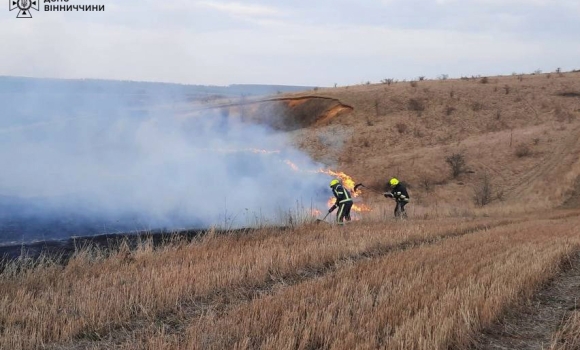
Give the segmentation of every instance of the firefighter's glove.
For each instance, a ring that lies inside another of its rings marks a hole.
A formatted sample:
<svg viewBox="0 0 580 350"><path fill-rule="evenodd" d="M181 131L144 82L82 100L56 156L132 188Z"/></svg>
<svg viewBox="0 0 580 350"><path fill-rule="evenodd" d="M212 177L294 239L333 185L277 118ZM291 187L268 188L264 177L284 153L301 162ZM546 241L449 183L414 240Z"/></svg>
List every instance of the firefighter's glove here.
<svg viewBox="0 0 580 350"><path fill-rule="evenodd" d="M338 206L334 205L328 210L328 213L332 213L337 207Z"/></svg>
<svg viewBox="0 0 580 350"><path fill-rule="evenodd" d="M386 197L384 198L393 198L393 194L389 192L385 192L383 195Z"/></svg>

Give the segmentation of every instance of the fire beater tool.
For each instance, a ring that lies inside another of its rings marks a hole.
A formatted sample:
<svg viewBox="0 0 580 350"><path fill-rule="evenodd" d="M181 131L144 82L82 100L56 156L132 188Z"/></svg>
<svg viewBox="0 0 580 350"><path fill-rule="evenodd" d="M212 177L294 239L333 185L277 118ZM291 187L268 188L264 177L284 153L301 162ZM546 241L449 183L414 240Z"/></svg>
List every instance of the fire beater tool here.
<svg viewBox="0 0 580 350"><path fill-rule="evenodd" d="M326 215L325 215L323 219L316 219L316 224L319 224L321 222L325 222L325 220L328 216L331 213L329 212L328 211Z"/></svg>
<svg viewBox="0 0 580 350"><path fill-rule="evenodd" d="M383 193L375 190L364 185L365 184L359 183L355 185L353 189L355 193L356 191L357 193L357 189L361 187L363 187L371 191L372 192L382 195L383 195Z"/></svg>
<svg viewBox="0 0 580 350"><path fill-rule="evenodd" d="M354 191L355 192L356 192L358 188L363 187L375 193L380 195L385 196L385 194L386 194L386 197L392 198L394 199L392 195L389 193L383 193L375 190L371 188L369 188L363 184L361 183L359 183L355 185L353 189Z"/></svg>

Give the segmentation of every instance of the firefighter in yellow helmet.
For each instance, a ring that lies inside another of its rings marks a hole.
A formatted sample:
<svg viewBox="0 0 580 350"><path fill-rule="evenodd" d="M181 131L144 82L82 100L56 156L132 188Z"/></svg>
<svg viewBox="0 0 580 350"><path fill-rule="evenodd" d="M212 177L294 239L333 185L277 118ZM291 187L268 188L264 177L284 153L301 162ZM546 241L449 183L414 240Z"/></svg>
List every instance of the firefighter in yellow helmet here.
<svg viewBox="0 0 580 350"><path fill-rule="evenodd" d="M350 221L351 220L350 213L351 208L353 204L352 198L350 192L345 188L342 185L338 179L334 179L329 183L336 200L335 204L330 208L328 212L331 213L338 208L337 218L337 222L339 225L343 225L345 220Z"/></svg>
<svg viewBox="0 0 580 350"><path fill-rule="evenodd" d="M394 211L394 216L406 218L405 206L409 203L410 198L405 185L401 183L398 179L393 177L388 181L387 187L391 190L384 193L385 198L392 198L396 201L396 205Z"/></svg>

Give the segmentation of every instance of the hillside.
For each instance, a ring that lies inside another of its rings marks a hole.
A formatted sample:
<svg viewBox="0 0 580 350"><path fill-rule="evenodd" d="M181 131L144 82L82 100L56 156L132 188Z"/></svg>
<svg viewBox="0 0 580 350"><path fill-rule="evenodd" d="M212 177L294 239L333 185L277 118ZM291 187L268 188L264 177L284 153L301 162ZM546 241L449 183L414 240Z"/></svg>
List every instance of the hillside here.
<svg viewBox="0 0 580 350"><path fill-rule="evenodd" d="M551 207L578 204L580 165L579 161L580 72L566 73L402 82L322 89L284 96L288 98L322 97L334 99L353 108L329 117L327 112L320 113L311 126L293 131L294 142L319 160L351 175L359 181L380 189L389 177L395 176L409 183L417 203L425 206L444 203L474 206L474 192L482 187L482 178L487 177L492 191L491 202L510 206ZM454 154L462 154L466 164L465 171L454 179L445 158Z"/></svg>
<svg viewBox="0 0 580 350"><path fill-rule="evenodd" d="M319 89L279 95L268 99L248 99L241 101L205 105L203 111L192 111L194 116L211 109L230 117L239 117L245 121L262 123L290 135L295 145L334 170L342 171L375 190L382 191L388 178L395 176L406 182L411 189L418 216L435 209L456 211L458 207L468 208L485 204L517 211L545 208L577 206L580 189L579 137L580 97L580 72L556 73L399 82ZM368 192L362 196L381 212L386 201ZM456 176L452 175L452 165L446 159L454 155Z"/></svg>

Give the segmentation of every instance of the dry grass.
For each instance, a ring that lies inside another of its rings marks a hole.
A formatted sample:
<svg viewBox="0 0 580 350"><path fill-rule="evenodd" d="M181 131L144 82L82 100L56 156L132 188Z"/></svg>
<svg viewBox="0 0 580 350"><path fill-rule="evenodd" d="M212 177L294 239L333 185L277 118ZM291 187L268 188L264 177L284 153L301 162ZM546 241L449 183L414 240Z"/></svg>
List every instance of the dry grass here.
<svg viewBox="0 0 580 350"><path fill-rule="evenodd" d="M573 311L560 330L554 335L552 343L550 350L574 350L580 348L580 312L576 311Z"/></svg>
<svg viewBox="0 0 580 350"><path fill-rule="evenodd" d="M398 252L374 259L355 262L344 261L341 268L331 274L282 289L277 292L234 307L226 312L209 311L189 321L190 325L186 335L168 334L164 327L152 328L125 344L125 348L174 349L319 349L434 349L465 348L472 340L475 333L492 322L508 306L528 297L557 271L564 258L579 247L580 238L575 228L580 222L576 220L564 222L545 220L514 224L471 235L446 240L441 243Z"/></svg>
<svg viewBox="0 0 580 350"><path fill-rule="evenodd" d="M109 257L87 250L81 252L65 266L48 263L14 272L15 268L8 268L0 277L0 323L1 327L0 348L17 349L35 348L45 344L103 341L111 334L123 333L123 329L139 334L141 328L154 329L169 317L174 328L181 329L192 319L203 319L208 312L243 304L265 293L274 293L285 286L300 285L320 276L336 273L351 265L369 259L378 260L401 251L417 251L416 257L423 256L423 250L411 249L422 244L434 244L442 239L460 236L531 219L531 215L512 219L488 218L461 219L453 218L393 222L386 227L387 222L363 222L351 224L347 231L339 231L336 227L311 225L284 231L266 229L252 234L234 234L223 236L207 236L192 243L174 243L155 251L150 244L145 243L135 251L120 250ZM557 216L563 218L577 214L573 212L563 212ZM158 340L145 336L146 342Z"/></svg>
<svg viewBox="0 0 580 350"><path fill-rule="evenodd" d="M397 176L414 186L412 195L427 195L420 185L426 173L433 173L433 182L441 182L431 194L450 204L471 202L471 188L476 185L482 173L487 172L500 183L495 186L504 188L506 200L523 205L547 198L552 206L559 205L566 200L566 192L573 187L574 178L580 174L577 166L579 157L573 155L580 151L580 144L574 141L580 136L578 99L572 92L580 92L580 81L577 73L563 73L561 77L546 79L545 75L526 75L520 80L519 76L486 77L487 83L481 84L479 79L423 80L414 88L407 82L394 82L389 85L381 84L319 90L316 95L334 98L354 108L352 112L329 120L326 126L322 125L315 129L300 130L293 134L296 144L319 160L337 167L361 182L368 183L379 181L384 182L391 176ZM464 154L467 166L475 173L461 177L462 186L456 186L456 181L441 181L450 179L445 157L456 152ZM349 132L339 150L317 141L319 135L323 135L337 127L343 128ZM558 196L550 192L555 185L558 189ZM527 150L517 148L520 144L529 145ZM525 185L516 189L526 176ZM399 131L402 124L407 125L404 132ZM559 160L547 166L554 157ZM366 124L372 118L372 127ZM550 186L543 182L549 178Z"/></svg>
<svg viewBox="0 0 580 350"><path fill-rule="evenodd" d="M394 249L403 244L415 244L446 236L461 234L506 222L483 218L465 222L455 219L442 219L432 228L433 222L399 222L396 226L386 227L382 224L361 224L344 236L333 227L314 226L285 231L264 230L257 234L208 237L191 244L169 245L159 251L153 251L151 245L145 244L131 254L121 251L108 258L100 258L83 251L66 266L44 265L15 274L4 273L0 278L0 294L4 297L0 302L0 323L3 327L0 348L23 349L34 347L47 342L62 342L77 339L95 339L129 323L135 318L152 319L161 314L177 310L181 304L199 302L228 290L260 288L279 278L292 279L330 266L341 260L359 257L378 251Z"/></svg>

